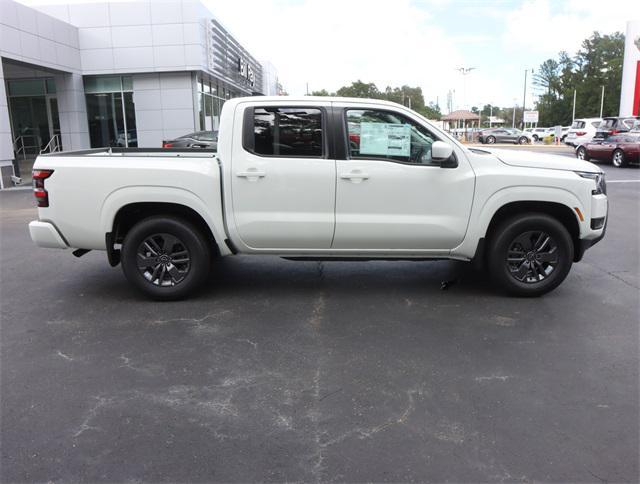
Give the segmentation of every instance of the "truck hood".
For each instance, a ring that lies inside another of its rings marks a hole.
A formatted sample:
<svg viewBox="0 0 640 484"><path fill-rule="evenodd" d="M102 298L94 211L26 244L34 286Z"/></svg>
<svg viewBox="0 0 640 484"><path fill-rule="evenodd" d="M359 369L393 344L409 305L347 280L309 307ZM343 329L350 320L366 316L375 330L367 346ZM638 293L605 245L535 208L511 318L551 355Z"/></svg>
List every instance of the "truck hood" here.
<svg viewBox="0 0 640 484"><path fill-rule="evenodd" d="M575 171L598 173L603 171L598 166L586 161L559 155L541 153L530 151L495 149L486 149L504 163L513 166L535 168Z"/></svg>

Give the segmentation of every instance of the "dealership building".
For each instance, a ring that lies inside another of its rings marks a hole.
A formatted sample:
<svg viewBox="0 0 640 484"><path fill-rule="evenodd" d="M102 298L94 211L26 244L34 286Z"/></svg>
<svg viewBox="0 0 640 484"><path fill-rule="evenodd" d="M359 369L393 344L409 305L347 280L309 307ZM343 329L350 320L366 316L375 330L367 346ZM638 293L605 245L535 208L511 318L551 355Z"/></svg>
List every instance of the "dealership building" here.
<svg viewBox="0 0 640 484"><path fill-rule="evenodd" d="M0 188L12 186L12 175L28 174L33 158L42 151L73 150L110 146L135 147L161 147L162 141L196 131L217 129L222 103L233 97L266 94L279 94L280 88L274 66L268 62L261 63L229 33L206 6L197 0L145 0L129 2L111 1L96 3L45 5L31 8L11 0L0 0Z"/></svg>

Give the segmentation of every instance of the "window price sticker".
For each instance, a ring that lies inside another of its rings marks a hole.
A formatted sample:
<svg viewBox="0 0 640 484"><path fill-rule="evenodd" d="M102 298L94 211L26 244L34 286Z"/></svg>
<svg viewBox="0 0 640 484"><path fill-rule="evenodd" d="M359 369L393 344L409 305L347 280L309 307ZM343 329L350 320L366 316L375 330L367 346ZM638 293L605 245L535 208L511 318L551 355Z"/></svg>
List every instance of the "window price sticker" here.
<svg viewBox="0 0 640 484"><path fill-rule="evenodd" d="M360 149L360 155L394 156L410 156L411 138L411 126L408 124L384 123L377 123L361 122Z"/></svg>

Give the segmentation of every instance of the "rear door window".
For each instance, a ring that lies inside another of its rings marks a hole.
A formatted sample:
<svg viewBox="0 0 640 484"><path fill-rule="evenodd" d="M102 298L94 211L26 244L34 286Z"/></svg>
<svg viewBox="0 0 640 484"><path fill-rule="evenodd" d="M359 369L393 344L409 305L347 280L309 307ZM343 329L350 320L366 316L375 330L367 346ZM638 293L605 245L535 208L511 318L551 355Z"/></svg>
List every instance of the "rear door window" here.
<svg viewBox="0 0 640 484"><path fill-rule="evenodd" d="M246 116L243 142L245 149L261 156L286 157L323 157L325 153L324 144L324 111L317 108L283 107L258 107L247 109Z"/></svg>

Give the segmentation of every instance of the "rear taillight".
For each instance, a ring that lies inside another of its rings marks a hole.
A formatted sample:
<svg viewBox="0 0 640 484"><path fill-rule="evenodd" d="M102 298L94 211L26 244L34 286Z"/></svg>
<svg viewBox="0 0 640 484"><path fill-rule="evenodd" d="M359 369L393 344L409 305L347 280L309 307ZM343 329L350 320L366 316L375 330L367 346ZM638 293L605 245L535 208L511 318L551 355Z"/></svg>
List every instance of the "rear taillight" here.
<svg viewBox="0 0 640 484"><path fill-rule="evenodd" d="M169 148L173 147L173 143L169 142L164 142L163 140L163 148Z"/></svg>
<svg viewBox="0 0 640 484"><path fill-rule="evenodd" d="M32 175L33 188L38 207L48 207L49 205L48 193L45 188L45 180L53 174L53 170L33 170Z"/></svg>
<svg viewBox="0 0 640 484"><path fill-rule="evenodd" d="M614 135L619 133L619 131L614 129L608 131L609 135Z"/></svg>
<svg viewBox="0 0 640 484"><path fill-rule="evenodd" d="M587 132L585 132L579 131L575 133L577 137L583 136L587 134Z"/></svg>

